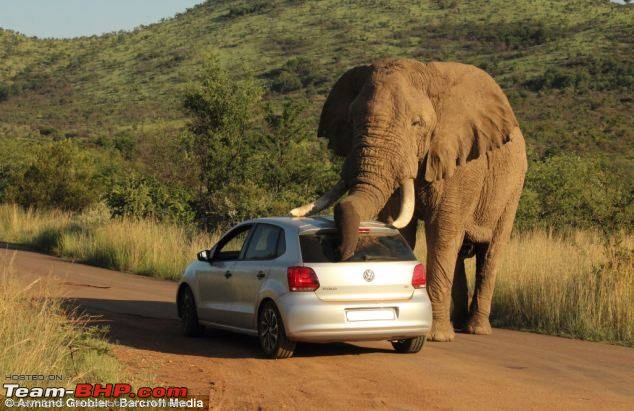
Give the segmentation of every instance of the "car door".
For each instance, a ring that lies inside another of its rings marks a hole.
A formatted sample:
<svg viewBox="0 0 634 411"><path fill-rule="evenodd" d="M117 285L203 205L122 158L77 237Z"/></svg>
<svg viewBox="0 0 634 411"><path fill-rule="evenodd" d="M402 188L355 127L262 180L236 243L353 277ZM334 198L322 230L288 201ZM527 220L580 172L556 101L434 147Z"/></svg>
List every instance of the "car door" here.
<svg viewBox="0 0 634 411"><path fill-rule="evenodd" d="M231 285L234 267L240 256L250 234L252 225L248 224L236 227L224 236L215 247L209 263L202 269L195 271L199 286L199 315L201 320L220 324L231 325L229 320L233 307L233 295Z"/></svg>
<svg viewBox="0 0 634 411"><path fill-rule="evenodd" d="M270 224L260 223L255 226L245 251L232 269L233 275L231 284L234 301L231 317L232 325L242 328L250 329L254 328L257 303L260 290L270 272L271 267L275 259L285 252L284 233L283 228Z"/></svg>

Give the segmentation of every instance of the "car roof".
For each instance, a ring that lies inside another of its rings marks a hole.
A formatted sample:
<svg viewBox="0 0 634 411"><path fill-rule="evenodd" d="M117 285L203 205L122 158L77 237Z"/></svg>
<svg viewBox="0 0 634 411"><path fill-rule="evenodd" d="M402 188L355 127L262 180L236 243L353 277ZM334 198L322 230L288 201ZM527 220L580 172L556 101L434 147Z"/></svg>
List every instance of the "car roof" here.
<svg viewBox="0 0 634 411"><path fill-rule="evenodd" d="M300 233L311 231L315 231L327 229L336 229L333 216L316 216L312 217L271 217L252 219L243 223L268 223L277 225L289 229L295 229ZM369 228L392 230L396 231L396 229L389 225L376 221L367 221L361 223L361 226Z"/></svg>

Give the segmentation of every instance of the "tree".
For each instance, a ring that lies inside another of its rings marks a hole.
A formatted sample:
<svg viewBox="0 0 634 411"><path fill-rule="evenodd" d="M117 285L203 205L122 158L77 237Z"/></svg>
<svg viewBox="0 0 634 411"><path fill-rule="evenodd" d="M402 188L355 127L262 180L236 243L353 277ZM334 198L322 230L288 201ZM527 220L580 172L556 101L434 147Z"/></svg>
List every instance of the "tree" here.
<svg viewBox="0 0 634 411"><path fill-rule="evenodd" d="M248 218L274 214L285 214L295 205L314 197L323 192L336 180L337 176L324 142L318 141L306 120L306 104L298 104L290 100L285 101L280 110L276 110L273 104L262 105L262 90L251 77L234 81L216 59L211 59L206 66L200 84L191 87L184 97L184 105L191 117L189 128L188 150L196 164L200 183L196 205L198 215L204 226L211 227L230 224Z"/></svg>
<svg viewBox="0 0 634 411"><path fill-rule="evenodd" d="M252 193L258 188L247 184L253 171L254 165L247 161L255 148L253 142L254 128L257 124L259 103L262 97L263 91L252 79L233 81L228 72L219 62L217 58L211 57L205 64L200 84L191 86L184 96L184 107L192 118L189 125L190 141L190 151L197 164L200 184L198 192L197 206L199 217L205 226L234 222L243 219L255 211L243 206L243 191L248 190L252 196L265 193Z"/></svg>

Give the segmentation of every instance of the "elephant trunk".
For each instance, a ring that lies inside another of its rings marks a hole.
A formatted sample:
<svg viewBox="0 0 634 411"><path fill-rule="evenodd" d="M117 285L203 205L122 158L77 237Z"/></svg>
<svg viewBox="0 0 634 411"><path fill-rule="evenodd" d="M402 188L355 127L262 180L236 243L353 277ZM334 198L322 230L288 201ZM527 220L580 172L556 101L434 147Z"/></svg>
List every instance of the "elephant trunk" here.
<svg viewBox="0 0 634 411"><path fill-rule="evenodd" d="M416 175L418 162L414 153L408 152L402 136L389 132L381 132L365 129L362 135L357 139L359 143L348 157L344 166L344 176L349 183L350 189L349 195L335 207L335 221L341 236L340 256L343 261L349 259L355 252L359 236L358 231L361 221L374 219L384 207L390 197L398 186L401 190L401 207L400 214L392 224L395 228L403 228L411 221L414 211L414 184L413 179Z"/></svg>

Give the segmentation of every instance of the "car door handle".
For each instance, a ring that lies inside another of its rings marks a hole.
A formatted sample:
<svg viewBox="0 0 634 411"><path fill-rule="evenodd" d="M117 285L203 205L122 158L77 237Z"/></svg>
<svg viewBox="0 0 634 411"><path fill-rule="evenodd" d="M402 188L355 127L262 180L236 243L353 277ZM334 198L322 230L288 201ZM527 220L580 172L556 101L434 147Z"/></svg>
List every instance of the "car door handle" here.
<svg viewBox="0 0 634 411"><path fill-rule="evenodd" d="M225 273L225 278L229 279L232 275L232 273L231 272L227 270Z"/></svg>
<svg viewBox="0 0 634 411"><path fill-rule="evenodd" d="M260 279L264 278L266 274L262 271L259 271L256 276L259 280Z"/></svg>

